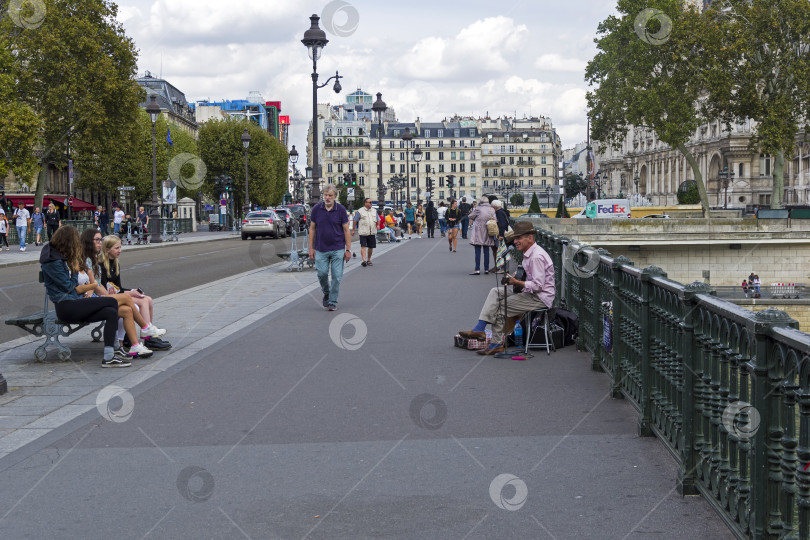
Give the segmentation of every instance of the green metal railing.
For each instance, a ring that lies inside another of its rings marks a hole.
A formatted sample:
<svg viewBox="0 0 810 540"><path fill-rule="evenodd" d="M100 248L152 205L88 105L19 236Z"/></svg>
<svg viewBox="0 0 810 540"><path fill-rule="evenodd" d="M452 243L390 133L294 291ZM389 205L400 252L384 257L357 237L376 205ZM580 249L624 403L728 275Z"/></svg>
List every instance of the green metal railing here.
<svg viewBox="0 0 810 540"><path fill-rule="evenodd" d="M702 493L738 538L810 538L810 335L799 331L797 323L784 312L771 308L756 313L717 298L710 286L699 282L686 285L668 279L665 271L658 267L636 268L630 260L582 245L547 231L539 231L536 240L552 257L557 275L557 299L580 316L579 348L592 354L592 368L607 373L612 397L626 397L639 412L638 431L641 436L657 436L679 463L677 486L682 495Z"/></svg>

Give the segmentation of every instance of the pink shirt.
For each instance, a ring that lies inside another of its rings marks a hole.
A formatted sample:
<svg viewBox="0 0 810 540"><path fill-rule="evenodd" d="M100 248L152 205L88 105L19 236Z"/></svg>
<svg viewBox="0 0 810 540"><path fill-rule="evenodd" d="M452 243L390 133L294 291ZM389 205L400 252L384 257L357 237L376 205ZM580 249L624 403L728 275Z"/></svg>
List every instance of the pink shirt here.
<svg viewBox="0 0 810 540"><path fill-rule="evenodd" d="M522 264L527 276L525 281L524 292L534 293L547 307L551 308L554 300L556 291L555 284L555 277L553 263L546 251L536 244L534 244L524 253Z"/></svg>

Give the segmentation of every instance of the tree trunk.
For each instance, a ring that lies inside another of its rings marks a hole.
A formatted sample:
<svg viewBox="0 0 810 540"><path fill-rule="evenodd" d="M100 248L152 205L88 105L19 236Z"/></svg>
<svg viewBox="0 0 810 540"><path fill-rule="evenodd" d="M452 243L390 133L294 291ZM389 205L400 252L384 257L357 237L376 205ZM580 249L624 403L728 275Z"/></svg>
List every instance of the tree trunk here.
<svg viewBox="0 0 810 540"><path fill-rule="evenodd" d="M680 150L691 166L698 189L700 197L702 209L703 217L709 217L709 207L708 196L698 164L694 157L684 144L680 144L676 147Z"/></svg>
<svg viewBox="0 0 810 540"><path fill-rule="evenodd" d="M44 210L43 205L42 207L44 197L45 187L47 181L48 169L48 156L43 156L38 176L35 194L35 200L34 205Z"/></svg>
<svg viewBox="0 0 810 540"><path fill-rule="evenodd" d="M770 209L784 209L784 176L785 154L783 149L776 154L774 162L772 195Z"/></svg>

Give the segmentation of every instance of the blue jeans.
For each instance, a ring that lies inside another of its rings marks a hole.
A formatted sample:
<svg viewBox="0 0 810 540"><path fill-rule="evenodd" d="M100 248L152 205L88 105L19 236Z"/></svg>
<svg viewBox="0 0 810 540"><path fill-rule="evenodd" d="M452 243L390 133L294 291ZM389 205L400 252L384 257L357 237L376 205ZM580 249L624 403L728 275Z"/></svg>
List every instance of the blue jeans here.
<svg viewBox="0 0 810 540"><path fill-rule="evenodd" d="M25 248L26 246L26 240L27 226L18 226L16 227L18 234L19 238L19 242L20 248Z"/></svg>
<svg viewBox="0 0 810 540"><path fill-rule="evenodd" d="M480 271L480 264L481 252L483 248L484 260L484 267L485 271L489 269L489 260L490 246L474 245L475 255L475 271Z"/></svg>
<svg viewBox="0 0 810 540"><path fill-rule="evenodd" d="M447 223L445 219L438 219L439 223L441 235L444 236L446 232L447 228Z"/></svg>
<svg viewBox="0 0 810 540"><path fill-rule="evenodd" d="M469 221L468 216L465 216L461 218L462 238L467 238L468 224Z"/></svg>
<svg viewBox="0 0 810 540"><path fill-rule="evenodd" d="M114 223L114 234L118 234L120 231L120 223Z"/></svg>
<svg viewBox="0 0 810 540"><path fill-rule="evenodd" d="M328 303L337 305L340 285L344 269L344 256L346 252L343 249L339 250L324 252L316 251L315 262L315 266L323 294L328 296ZM331 282L331 287L329 281L329 274L330 266L332 275Z"/></svg>

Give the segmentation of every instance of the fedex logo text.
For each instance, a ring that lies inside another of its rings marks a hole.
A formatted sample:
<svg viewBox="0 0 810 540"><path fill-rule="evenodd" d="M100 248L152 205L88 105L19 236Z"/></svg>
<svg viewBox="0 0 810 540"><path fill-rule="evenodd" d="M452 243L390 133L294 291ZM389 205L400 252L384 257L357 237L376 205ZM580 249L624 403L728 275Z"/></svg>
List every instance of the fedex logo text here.
<svg viewBox="0 0 810 540"><path fill-rule="evenodd" d="M607 206L597 205L597 213L603 214L614 213L626 213L627 211L626 207L616 204L611 206Z"/></svg>

